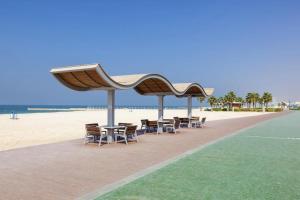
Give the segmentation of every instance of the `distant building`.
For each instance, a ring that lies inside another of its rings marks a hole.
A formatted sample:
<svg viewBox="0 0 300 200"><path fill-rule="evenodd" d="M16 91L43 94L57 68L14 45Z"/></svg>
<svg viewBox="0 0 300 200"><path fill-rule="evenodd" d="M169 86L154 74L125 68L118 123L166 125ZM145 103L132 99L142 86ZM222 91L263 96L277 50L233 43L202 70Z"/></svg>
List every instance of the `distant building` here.
<svg viewBox="0 0 300 200"><path fill-rule="evenodd" d="M300 102L295 102L290 106L293 108L300 108Z"/></svg>
<svg viewBox="0 0 300 200"><path fill-rule="evenodd" d="M298 106L299 108L300 106L300 102L295 102L294 105Z"/></svg>
<svg viewBox="0 0 300 200"><path fill-rule="evenodd" d="M232 104L228 103L225 103L225 106L229 106L232 105L232 108L237 109L238 107L238 109L242 108L243 104L240 102L233 102Z"/></svg>
<svg viewBox="0 0 300 200"><path fill-rule="evenodd" d="M282 102L278 103L278 107L284 109L288 109L289 105L289 103L284 101L280 101Z"/></svg>

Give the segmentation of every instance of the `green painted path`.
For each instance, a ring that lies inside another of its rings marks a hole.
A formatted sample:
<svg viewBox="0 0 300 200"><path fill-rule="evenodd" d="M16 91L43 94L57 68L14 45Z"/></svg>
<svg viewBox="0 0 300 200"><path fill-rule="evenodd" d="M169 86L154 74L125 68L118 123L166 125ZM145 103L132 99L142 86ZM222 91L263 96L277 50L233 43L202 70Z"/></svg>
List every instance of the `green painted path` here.
<svg viewBox="0 0 300 200"><path fill-rule="evenodd" d="M247 129L236 135L209 146L202 150L128 184L112 192L98 198L99 199L116 200L122 199L135 200L160 199L164 200L185 199L195 200L200 199L276 199L280 200L287 199L300 199L300 112L295 112L288 115L270 120L259 124L253 128Z"/></svg>

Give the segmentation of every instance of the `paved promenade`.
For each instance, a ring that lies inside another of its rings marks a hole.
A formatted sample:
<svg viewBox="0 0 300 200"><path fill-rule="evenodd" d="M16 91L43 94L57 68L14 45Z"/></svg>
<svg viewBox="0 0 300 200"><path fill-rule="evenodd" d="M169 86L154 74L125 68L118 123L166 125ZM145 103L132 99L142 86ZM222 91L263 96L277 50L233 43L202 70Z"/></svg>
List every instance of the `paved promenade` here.
<svg viewBox="0 0 300 200"><path fill-rule="evenodd" d="M1 199L41 199L49 200L72 199L79 197L113 183L146 168L174 157L187 151L208 143L232 133L238 130L268 119L285 114L286 113L276 113L274 114L214 121L207 123L206 127L201 129L181 129L178 134L166 134L158 135L149 134L141 136L139 143L105 145L100 148L95 144L84 145L81 140L76 140L65 142L24 148L0 152L0 189Z"/></svg>

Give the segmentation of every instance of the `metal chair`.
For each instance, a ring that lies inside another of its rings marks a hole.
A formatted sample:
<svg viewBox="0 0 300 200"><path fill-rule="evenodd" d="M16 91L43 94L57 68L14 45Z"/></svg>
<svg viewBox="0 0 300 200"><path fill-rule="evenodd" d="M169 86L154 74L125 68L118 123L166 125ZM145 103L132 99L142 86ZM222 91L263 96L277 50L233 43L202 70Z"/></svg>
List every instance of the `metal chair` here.
<svg viewBox="0 0 300 200"><path fill-rule="evenodd" d="M123 128L115 129L118 131L114 132L118 134L125 131L126 126L133 125L132 123L125 123L121 122L117 124L119 125L117 126L121 126Z"/></svg>
<svg viewBox="0 0 300 200"><path fill-rule="evenodd" d="M148 121L148 125L150 133L151 132L153 132L157 131L158 126L157 123L159 121L155 120L152 120L154 121Z"/></svg>
<svg viewBox="0 0 300 200"><path fill-rule="evenodd" d="M201 126L200 117L192 117L190 120L191 127L194 128L192 127L197 128Z"/></svg>
<svg viewBox="0 0 300 200"><path fill-rule="evenodd" d="M200 127L203 128L206 121L206 117L203 117L201 120L201 122Z"/></svg>
<svg viewBox="0 0 300 200"><path fill-rule="evenodd" d="M106 131L102 131L100 125L99 127L98 123L93 123L89 124L85 124L86 134L84 139L84 143L86 144L90 143L90 142L92 139L94 143L95 142L98 140L99 137L99 146L101 145L102 141L102 139L107 138L107 136Z"/></svg>
<svg viewBox="0 0 300 200"><path fill-rule="evenodd" d="M147 133L149 130L149 120L147 119L142 119L141 122L141 129L144 129Z"/></svg>
<svg viewBox="0 0 300 200"><path fill-rule="evenodd" d="M135 125L129 125L125 128L124 132L116 133L115 136L115 142L118 143L116 142L121 142L125 141L126 144L128 144L128 141L134 141L138 142L137 130L137 126ZM119 137L123 138L123 140L118 140L118 136ZM131 138L129 137L127 136L131 136Z"/></svg>
<svg viewBox="0 0 300 200"><path fill-rule="evenodd" d="M178 130L180 127L180 120L178 119L174 119L173 122L174 123L167 126L166 127L167 132L176 134Z"/></svg>
<svg viewBox="0 0 300 200"><path fill-rule="evenodd" d="M189 127L189 118L179 118L180 122L180 127Z"/></svg>

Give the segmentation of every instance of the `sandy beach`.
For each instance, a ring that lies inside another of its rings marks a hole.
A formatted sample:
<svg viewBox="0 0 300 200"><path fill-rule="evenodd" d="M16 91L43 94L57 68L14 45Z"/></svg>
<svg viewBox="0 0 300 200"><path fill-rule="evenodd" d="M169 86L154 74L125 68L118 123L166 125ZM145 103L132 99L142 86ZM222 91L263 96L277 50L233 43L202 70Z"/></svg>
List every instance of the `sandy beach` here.
<svg viewBox="0 0 300 200"><path fill-rule="evenodd" d="M84 124L97 122L101 125L106 125L106 109L101 110L78 111L66 112L40 113L23 114L19 114L19 120L10 120L8 114L0 115L0 151L29 146L59 142L76 139L83 138L85 133ZM146 119L153 120L157 119L157 110L153 109L117 109L115 115L116 119L116 123L121 122L128 122L136 124L140 126L140 119ZM207 121L210 121L226 119L253 116L261 115L264 113L246 112L215 112L201 111L198 109L193 109L193 116L207 117ZM174 116L185 117L187 112L185 109L166 109L164 114L166 118L173 118Z"/></svg>

